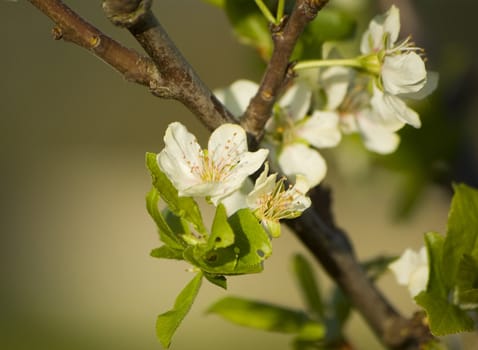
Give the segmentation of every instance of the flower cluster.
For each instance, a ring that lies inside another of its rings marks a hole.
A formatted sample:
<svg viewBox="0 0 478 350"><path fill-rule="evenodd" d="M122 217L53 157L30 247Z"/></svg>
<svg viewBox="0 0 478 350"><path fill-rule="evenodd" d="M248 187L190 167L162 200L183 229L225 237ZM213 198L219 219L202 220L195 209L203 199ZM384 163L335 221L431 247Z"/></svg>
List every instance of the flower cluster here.
<svg viewBox="0 0 478 350"><path fill-rule="evenodd" d="M327 165L319 150L339 145L343 134L359 133L362 138L365 146L368 150L382 154L393 153L400 143L397 131L407 124L417 128L421 126L420 118L416 112L407 106L406 99L421 99L433 91L437 82L437 75L426 71L423 57L423 50L415 46L409 37L399 42L400 23L399 10L393 5L385 14L375 17L370 23L361 40L360 53L357 57L350 59L341 58L335 50L331 50L326 59L299 62L295 67L296 72L313 69L318 74L312 79L300 76L278 101L274 107L273 114L266 126L265 135L262 145L270 150L270 157L274 165L289 177L304 176L311 188L320 183L326 174ZM244 112L250 100L257 90L258 85L250 81L240 80L225 89L217 91L217 96L230 110L235 116L240 117Z"/></svg>
<svg viewBox="0 0 478 350"><path fill-rule="evenodd" d="M301 212L310 207L310 199L305 195L309 188L308 184L299 175L296 185L285 189L283 179L276 181L276 174L268 175L268 168L267 163L264 170L253 187L249 182L248 176L257 171L265 161L269 150L261 149L254 152L249 152L247 146L247 137L244 129L238 125L232 124L225 124L219 127L211 134L207 149L202 149L194 136L180 122L173 122L168 126L164 138L165 147L157 156L157 161L160 168L178 191L178 196L197 197L204 197L216 206L221 203L225 206L229 216L241 208L250 208L272 237L277 237L280 233L279 219L298 217ZM252 187L251 191L246 190Z"/></svg>

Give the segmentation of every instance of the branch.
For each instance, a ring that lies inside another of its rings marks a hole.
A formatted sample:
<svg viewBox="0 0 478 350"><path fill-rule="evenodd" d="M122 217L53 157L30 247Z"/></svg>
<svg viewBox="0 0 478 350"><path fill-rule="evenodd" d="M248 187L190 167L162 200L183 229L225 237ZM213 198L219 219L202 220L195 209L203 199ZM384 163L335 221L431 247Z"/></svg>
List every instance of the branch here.
<svg viewBox="0 0 478 350"><path fill-rule="evenodd" d="M274 49L257 93L252 99L244 115L241 119L242 126L259 141L262 137L264 127L272 112L272 108L282 89L293 74L289 60L297 40L308 23L313 20L320 9L325 6L328 0L297 0L290 16L284 18L280 24L272 27L272 36L274 44Z"/></svg>
<svg viewBox="0 0 478 350"><path fill-rule="evenodd" d="M162 86L152 86L152 93L160 97L173 98L181 102L193 112L209 129L213 130L224 123L237 123L233 116L214 95L211 91L202 81L197 74L176 47L151 11L151 0L103 0L103 7L109 19L116 25L127 28L153 60L162 77L163 82Z"/></svg>
<svg viewBox="0 0 478 350"><path fill-rule="evenodd" d="M149 86L151 81L159 81L158 72L151 59L140 55L133 50L126 48L114 40L104 34L79 16L59 0L28 0L35 6L52 20L56 25L52 31L55 40L64 39L88 50L124 75L127 80L144 85Z"/></svg>

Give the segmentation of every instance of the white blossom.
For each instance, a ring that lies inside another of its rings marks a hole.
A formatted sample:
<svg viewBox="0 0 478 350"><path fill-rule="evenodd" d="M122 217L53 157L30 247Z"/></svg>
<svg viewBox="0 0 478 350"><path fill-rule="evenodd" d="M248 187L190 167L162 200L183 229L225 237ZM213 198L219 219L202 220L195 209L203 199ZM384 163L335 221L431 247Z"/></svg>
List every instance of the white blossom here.
<svg viewBox="0 0 478 350"><path fill-rule="evenodd" d="M389 265L389 269L393 272L399 284L402 285L407 286L412 297L418 295L421 291L425 291L428 283L429 273L428 258L426 248L422 247L418 253L410 249L406 249L399 259L398 259Z"/></svg>
<svg viewBox="0 0 478 350"><path fill-rule="evenodd" d="M268 175L268 168L267 163L265 169L257 179L254 188L248 195L246 201L248 206L254 213L272 237L278 237L280 234L280 228L279 219L288 219L297 217L311 205L311 200L306 194L310 187L307 179L303 176L297 174L295 185L285 189L285 179L282 178L277 181L277 174Z"/></svg>
<svg viewBox="0 0 478 350"><path fill-rule="evenodd" d="M168 177L178 191L179 196L203 196L208 198L216 205L218 201L240 188L245 179L251 174L258 170L266 158L268 153L264 148L254 152L248 152L246 134L243 128L234 124L224 124L212 132L208 144L208 149L201 149L194 135L188 132L185 126L178 122L173 122L168 127L164 137L165 147L157 156L158 163L161 169Z"/></svg>

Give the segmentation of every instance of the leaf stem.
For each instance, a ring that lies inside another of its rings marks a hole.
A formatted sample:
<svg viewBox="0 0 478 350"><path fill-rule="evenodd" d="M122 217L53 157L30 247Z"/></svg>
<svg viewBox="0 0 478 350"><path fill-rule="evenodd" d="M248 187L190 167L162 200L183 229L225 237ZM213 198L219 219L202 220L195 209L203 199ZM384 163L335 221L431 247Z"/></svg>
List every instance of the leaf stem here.
<svg viewBox="0 0 478 350"><path fill-rule="evenodd" d="M274 24L277 24L278 22L274 17L267 6L265 4L263 1L264 0L255 0L255 2L266 19L270 22Z"/></svg>

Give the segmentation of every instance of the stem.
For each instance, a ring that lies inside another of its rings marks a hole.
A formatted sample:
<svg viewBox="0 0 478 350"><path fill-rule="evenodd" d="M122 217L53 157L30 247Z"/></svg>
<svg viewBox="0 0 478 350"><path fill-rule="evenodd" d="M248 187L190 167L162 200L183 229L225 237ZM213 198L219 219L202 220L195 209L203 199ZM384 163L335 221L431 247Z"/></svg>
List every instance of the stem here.
<svg viewBox="0 0 478 350"><path fill-rule="evenodd" d="M309 60L301 61L294 66L295 71L306 69L310 69L324 67L338 66L342 66L358 68L363 68L363 65L356 59L326 59L322 60Z"/></svg>
<svg viewBox="0 0 478 350"><path fill-rule="evenodd" d="M271 23L277 24L277 22L276 20L268 8L264 3L263 0L255 0L255 2L266 19Z"/></svg>
<svg viewBox="0 0 478 350"><path fill-rule="evenodd" d="M285 0L279 0L279 2L277 8L276 19L276 23L279 23L283 17L284 15Z"/></svg>

